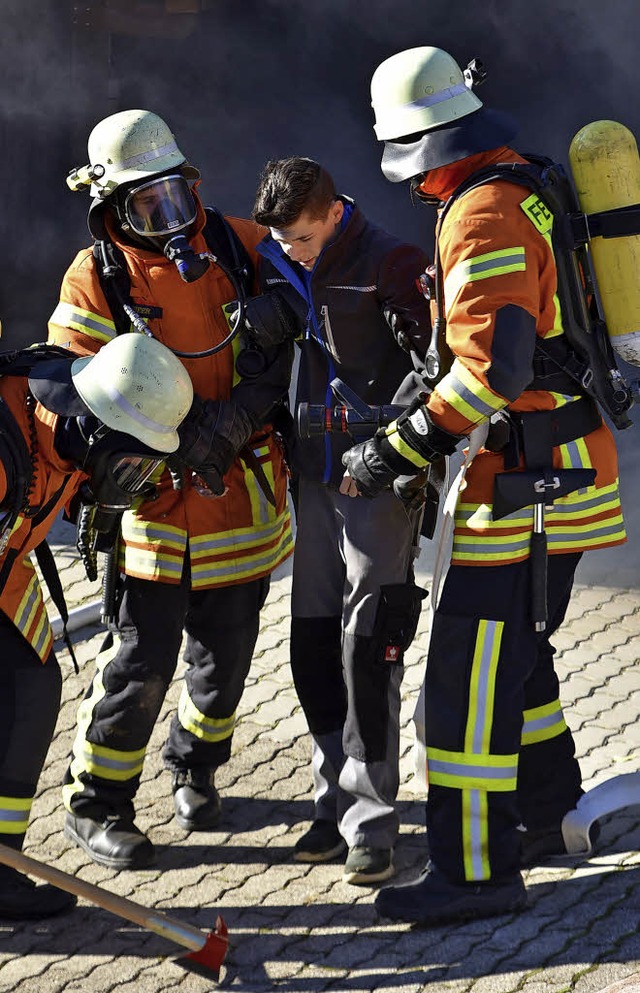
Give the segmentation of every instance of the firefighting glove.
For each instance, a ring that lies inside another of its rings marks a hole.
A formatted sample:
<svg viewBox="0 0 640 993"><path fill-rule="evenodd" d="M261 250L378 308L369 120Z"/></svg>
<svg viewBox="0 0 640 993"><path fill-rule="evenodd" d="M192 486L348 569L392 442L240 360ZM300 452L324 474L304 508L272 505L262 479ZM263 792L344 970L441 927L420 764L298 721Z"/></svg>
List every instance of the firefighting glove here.
<svg viewBox="0 0 640 993"><path fill-rule="evenodd" d="M409 408L387 427L379 429L373 438L352 448L344 454L342 460L362 495L371 498L392 485L398 476L414 475L427 464L444 455L453 454L460 437L436 427L421 400L417 399Z"/></svg>
<svg viewBox="0 0 640 993"><path fill-rule="evenodd" d="M244 446L256 428L254 420L246 410L231 401L203 400L196 395L189 413L178 429L180 444L176 454L179 460L191 468L200 476L215 495L222 495L224 491L223 477L228 471L238 453Z"/></svg>
<svg viewBox="0 0 640 993"><path fill-rule="evenodd" d="M250 339L258 348L265 349L278 345L287 340L292 340L299 336L303 328L303 324L287 301L275 289L251 298L246 301L245 318L245 325Z"/></svg>

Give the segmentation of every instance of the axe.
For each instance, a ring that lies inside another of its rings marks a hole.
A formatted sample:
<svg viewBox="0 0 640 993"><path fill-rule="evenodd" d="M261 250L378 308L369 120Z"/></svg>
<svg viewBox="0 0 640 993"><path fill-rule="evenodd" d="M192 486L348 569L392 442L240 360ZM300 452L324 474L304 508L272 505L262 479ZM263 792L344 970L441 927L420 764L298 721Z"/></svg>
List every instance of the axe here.
<svg viewBox="0 0 640 993"><path fill-rule="evenodd" d="M110 912L191 950L188 954L179 957L177 961L186 968L196 971L212 971L217 979L228 947L228 932L224 920L219 916L216 921L215 929L207 933L158 911L152 910L31 858L5 845L0 844L0 861L20 872L38 877L57 887L82 898Z"/></svg>

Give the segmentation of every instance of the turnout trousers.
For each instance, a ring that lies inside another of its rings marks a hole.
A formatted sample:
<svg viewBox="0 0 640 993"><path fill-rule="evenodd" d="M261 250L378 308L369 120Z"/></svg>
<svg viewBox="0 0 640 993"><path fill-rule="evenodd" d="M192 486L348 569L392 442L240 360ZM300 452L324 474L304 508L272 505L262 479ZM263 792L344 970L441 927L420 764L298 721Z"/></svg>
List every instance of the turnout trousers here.
<svg viewBox="0 0 640 993"><path fill-rule="evenodd" d="M44 665L34 650L6 616L0 612L0 790L0 842L16 849L21 849L27 827L34 795L56 724L61 696L61 674L55 654L51 652Z"/></svg>
<svg viewBox="0 0 640 993"><path fill-rule="evenodd" d="M530 618L530 570L529 561L503 566L474 567L452 566L448 573L432 627L425 683L425 721L428 777L427 828L431 857L438 868L453 882L493 880L519 871L519 824L531 829L557 827L582 794L580 769L574 755L574 742L564 720L553 662L554 649L549 640L564 618L570 598L575 570L581 557L579 553L548 556L548 622L545 630L537 634Z"/></svg>
<svg viewBox="0 0 640 993"><path fill-rule="evenodd" d="M291 664L295 685L312 737L315 818L335 821L349 846L393 847L398 832L398 818L394 805L399 783L399 720L403 654L415 634L422 598L414 584L413 569L420 515L409 511L388 491L372 500L341 495L337 490L304 480L300 481L297 508L297 529L293 568L291 643Z"/></svg>
<svg viewBox="0 0 640 993"><path fill-rule="evenodd" d="M269 590L269 577L234 586L192 591L187 561L179 586L124 576L116 639L107 639L96 661L97 671L78 713L78 730L63 788L65 806L76 814L96 818L110 812L133 814L133 801L139 784L146 748L176 667L184 628L187 637L184 658L187 665L183 687L162 756L167 767L174 771L205 767L212 770L229 760L236 710L243 691L258 634L260 612Z"/></svg>

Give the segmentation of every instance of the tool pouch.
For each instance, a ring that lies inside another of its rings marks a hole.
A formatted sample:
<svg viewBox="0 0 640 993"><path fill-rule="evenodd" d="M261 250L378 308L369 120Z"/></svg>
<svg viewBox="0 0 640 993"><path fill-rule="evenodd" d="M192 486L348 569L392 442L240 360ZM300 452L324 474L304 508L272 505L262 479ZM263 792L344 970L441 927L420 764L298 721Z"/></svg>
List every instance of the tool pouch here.
<svg viewBox="0 0 640 993"><path fill-rule="evenodd" d="M411 581L406 583L381 586L380 597L374 624L373 637L376 661L385 664L403 664L404 652L411 644L416 633L423 600L428 596L428 592Z"/></svg>

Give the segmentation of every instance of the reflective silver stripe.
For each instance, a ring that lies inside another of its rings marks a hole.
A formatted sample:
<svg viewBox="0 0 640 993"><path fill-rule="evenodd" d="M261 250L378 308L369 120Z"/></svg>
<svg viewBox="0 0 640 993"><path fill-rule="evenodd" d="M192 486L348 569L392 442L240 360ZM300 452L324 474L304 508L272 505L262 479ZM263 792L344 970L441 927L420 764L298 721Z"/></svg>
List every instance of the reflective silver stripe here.
<svg viewBox="0 0 640 993"><path fill-rule="evenodd" d="M139 153L122 160L120 164L120 168L127 169L134 167L178 151L177 143L174 141L162 146Z"/></svg>
<svg viewBox="0 0 640 993"><path fill-rule="evenodd" d="M482 400L479 396L466 386L462 380L452 370L435 388L451 406L456 406L455 399L452 401L448 395L449 391L459 398L483 418L489 418L506 403L497 397L493 406ZM479 387L483 384L478 383Z"/></svg>
<svg viewBox="0 0 640 993"><path fill-rule="evenodd" d="M547 536L549 544L553 544L562 543L566 541L579 542L587 542L596 538L606 537L617 533L624 534L624 526L621 516L620 518L607 526L587 527L578 525L575 531L566 531L551 529L547 530Z"/></svg>
<svg viewBox="0 0 640 993"><path fill-rule="evenodd" d="M253 545L259 547L278 535L283 529L283 516L265 528L259 528L255 526L245 534L234 533L227 537L219 539L213 538L191 538L192 553L200 555L204 552L234 546L240 547Z"/></svg>
<svg viewBox="0 0 640 993"><path fill-rule="evenodd" d="M470 765L466 763L446 761L435 759L428 752L428 765L429 773L439 773L445 775L483 780L487 779L499 781L511 779L517 776L517 764L507 767L497 767L489 765L476 764Z"/></svg>
<svg viewBox="0 0 640 993"><path fill-rule="evenodd" d="M136 773L143 767L144 761L144 756L140 757L139 756L128 760L124 759L119 760L114 758L108 758L91 749L90 743L84 741L83 745L82 754L86 764L94 769L105 769Z"/></svg>
<svg viewBox="0 0 640 993"><path fill-rule="evenodd" d="M85 312L79 311L69 304L60 301L56 307L50 318L50 322L59 324L66 327L76 325L91 331L97 332L106 337L115 337L116 333L114 322L106 318L102 318L98 315L90 316Z"/></svg>
<svg viewBox="0 0 640 993"><path fill-rule="evenodd" d="M146 416L129 402L124 396L109 383L103 383L103 388L105 393L113 403L134 420L145 427L152 432L166 435L170 429L166 424L162 424Z"/></svg>
<svg viewBox="0 0 640 993"><path fill-rule="evenodd" d="M530 536L528 532L524 537L495 535L492 541L488 535L483 535L482 540L471 536L466 541L467 536L457 536L454 540L454 549L459 552L468 552L478 556L485 553L508 552L514 552L529 548L530 542Z"/></svg>
<svg viewBox="0 0 640 993"><path fill-rule="evenodd" d="M468 825L470 834L470 852L472 864L472 878L476 880L483 879L485 875L483 864L482 837L483 811L482 795L480 790L471 790L468 799L470 816Z"/></svg>
<svg viewBox="0 0 640 993"><path fill-rule="evenodd" d="M348 290L365 293L366 292L373 292L377 289L376 285L363 286L351 285L330 285L325 288L329 289L344 290Z"/></svg>
<svg viewBox="0 0 640 993"><path fill-rule="evenodd" d="M254 572L270 564L276 559L281 557L285 549L292 541L290 535L285 545L279 545L264 555L226 562L216 567L199 566L197 562L192 563L192 571L194 579L200 581L210 578L232 577L249 572Z"/></svg>
<svg viewBox="0 0 640 993"><path fill-rule="evenodd" d="M499 622L487 620L485 634L482 643L480 665L477 672L478 676L474 725L472 733L472 751L477 754L483 754L483 737L486 723L491 720L492 714L489 709L488 692L495 682L495 672L493 681L491 677L492 663L496 646L496 641L500 642L503 624ZM476 667L474 663L474 672Z"/></svg>
<svg viewBox="0 0 640 993"><path fill-rule="evenodd" d="M525 720L523 724L522 731L523 735L532 733L558 724L563 717L560 707L558 705L558 709L546 716L531 720Z"/></svg>
<svg viewBox="0 0 640 993"><path fill-rule="evenodd" d="M396 107L396 111L400 113L414 109L430 107L446 101L468 91L468 87L464 83L460 83L410 102Z"/></svg>

